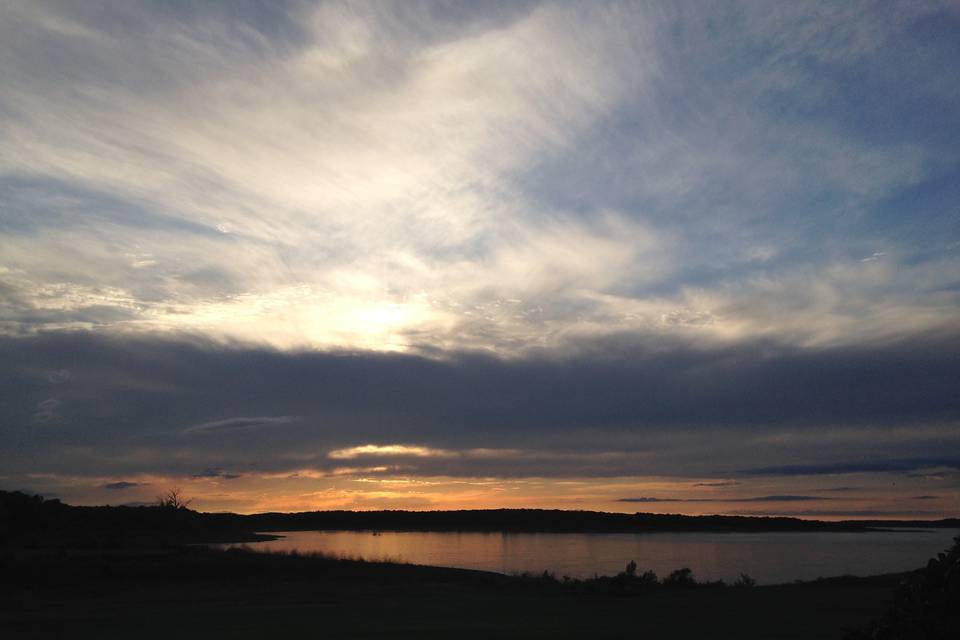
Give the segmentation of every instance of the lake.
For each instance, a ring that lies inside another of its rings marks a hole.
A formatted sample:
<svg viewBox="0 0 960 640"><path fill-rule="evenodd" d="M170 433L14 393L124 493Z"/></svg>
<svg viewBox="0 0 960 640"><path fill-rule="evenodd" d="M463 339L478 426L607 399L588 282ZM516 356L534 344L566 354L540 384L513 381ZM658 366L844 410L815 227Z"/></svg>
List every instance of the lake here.
<svg viewBox="0 0 960 640"><path fill-rule="evenodd" d="M690 567L697 579L734 581L743 571L763 585L849 574L861 576L910 570L924 566L927 560L950 546L958 530L934 529L928 530L856 533L683 533L597 534L438 532L391 532L321 531L277 532L281 539L245 545L258 550L313 552L371 560L391 560L419 564L485 570L509 574L550 571L558 577L582 578L617 574L633 559L641 571L651 569L661 577L680 567Z"/></svg>

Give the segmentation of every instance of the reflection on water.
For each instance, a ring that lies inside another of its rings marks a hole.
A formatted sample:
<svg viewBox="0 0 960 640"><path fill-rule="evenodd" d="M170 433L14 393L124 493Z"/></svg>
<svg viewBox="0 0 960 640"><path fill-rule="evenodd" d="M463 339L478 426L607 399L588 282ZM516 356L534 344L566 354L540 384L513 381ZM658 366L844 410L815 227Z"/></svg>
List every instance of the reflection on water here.
<svg viewBox="0 0 960 640"><path fill-rule="evenodd" d="M957 530L931 530L864 533L788 533L570 534L408 532L280 532L282 539L248 545L254 549L316 552L375 560L387 559L420 564L466 568L511 573L551 571L557 575L581 578L618 573L631 559L637 562L641 570L651 569L661 576L683 566L692 568L697 579L734 581L742 571L764 584L839 575L867 575L908 570L923 566L929 558L949 547Z"/></svg>

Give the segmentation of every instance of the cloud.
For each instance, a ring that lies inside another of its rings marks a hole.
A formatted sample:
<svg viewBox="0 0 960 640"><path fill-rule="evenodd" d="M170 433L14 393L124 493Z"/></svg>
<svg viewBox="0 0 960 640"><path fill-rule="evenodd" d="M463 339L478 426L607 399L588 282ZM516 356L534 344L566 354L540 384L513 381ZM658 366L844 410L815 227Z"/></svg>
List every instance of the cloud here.
<svg viewBox="0 0 960 640"><path fill-rule="evenodd" d="M925 480L943 480L947 478L947 474L940 472L932 472L928 473L924 472L913 472L905 474L907 478L917 478Z"/></svg>
<svg viewBox="0 0 960 640"><path fill-rule="evenodd" d="M190 433L205 434L212 433L216 434L238 430L289 424L299 419L295 416L260 416L258 417L235 417L211 421L184 428L183 433Z"/></svg>
<svg viewBox="0 0 960 640"><path fill-rule="evenodd" d="M58 411L62 402L57 398L48 398L37 403L36 410L33 414L33 418L35 422L44 423L56 421L59 417Z"/></svg>
<svg viewBox="0 0 960 640"><path fill-rule="evenodd" d="M879 472L908 472L923 469L942 467L954 470L960 470L960 458L942 457L927 457L911 459L887 459L819 464L804 464L762 467L746 469L741 472L747 475L770 476L782 475L786 476L803 475L828 475Z"/></svg>
<svg viewBox="0 0 960 640"><path fill-rule="evenodd" d="M708 487L715 488L732 486L736 486L740 484L738 481L717 481L715 482L702 482L694 483L693 487L694 486L701 487Z"/></svg>
<svg viewBox="0 0 960 640"><path fill-rule="evenodd" d="M951 336L925 336L883 347L804 350L768 342L692 345L636 335L617 342L584 341L567 355L550 352L523 359L504 359L469 353L447 353L443 359L365 352L287 352L237 345L227 347L198 338L149 339L62 333L0 340L0 402L6 429L0 437L5 469L111 474L151 473L191 475L204 468L278 474L307 468L328 473L346 459L363 459L366 466L403 465L418 475L592 477L655 475L698 477L742 477L903 472L958 465L949 452L957 450L955 384L958 341ZM39 438L33 426L37 403L45 401L49 387L34 371L60 369L68 362L75 377L60 392L59 418ZM873 457L861 458L868 444ZM750 467L760 457L768 464Z"/></svg>
<svg viewBox="0 0 960 640"><path fill-rule="evenodd" d="M220 469L214 469L210 468L198 473L192 474L190 477L194 479L216 479L233 480L242 477L242 474L231 473L227 473Z"/></svg>
<svg viewBox="0 0 960 640"><path fill-rule="evenodd" d="M860 343L957 325L956 255L934 244L956 236L941 208L956 200L939 186L956 164L948 134L957 128L955 92L942 90L951 39L932 37L921 25L957 20L946 7L898 5L896 19L882 20L865 8L721 6L702 11L614 2L588 11L573 4L529 3L480 8L416 2L364 8L333 2L256 9L192 8L47 6L5 7L0 35L7 72L2 101L0 187L6 210L0 271L0 331L8 335L75 329L148 334L186 332L289 349L336 348L418 352L481 349L511 356L546 347L564 348L580 337L639 331L702 339L770 338L805 345ZM888 96L912 95L923 109ZM906 197L911 215L894 215Z"/></svg>
<svg viewBox="0 0 960 640"><path fill-rule="evenodd" d="M149 483L134 482L126 481L118 481L109 483L103 485L103 488L111 490L125 490L127 489L145 486L149 486Z"/></svg>
<svg viewBox="0 0 960 640"><path fill-rule="evenodd" d="M58 370L48 372L46 376L48 381L52 384L61 384L69 381L73 377L70 371L66 369L60 369Z"/></svg>
<svg viewBox="0 0 960 640"><path fill-rule="evenodd" d="M758 502L798 502L832 500L832 498L814 496L794 495L771 495L767 496L763 496L743 498L656 498L650 497L628 498L619 498L617 502L634 503L681 502L696 503L713 503Z"/></svg>
<svg viewBox="0 0 960 640"><path fill-rule="evenodd" d="M390 445L363 445L330 451L327 456L333 459L352 459L371 456L384 457L406 457L443 457L453 455L452 452L420 446L401 445L394 444Z"/></svg>
<svg viewBox="0 0 960 640"><path fill-rule="evenodd" d="M8 161L0 167L29 227L39 195L57 212L39 250L33 233L12 238L6 257L15 275L10 284L28 307L7 320L15 331L56 325L156 331L186 329L291 347L326 345L394 349L406 346L409 332L431 333L434 344L454 337L450 324L475 324L469 312L499 281L504 298L522 276L540 273L523 288L534 297L564 286L599 286L610 279L590 256L619 254L623 265L633 264L631 239L558 218L547 234L538 220L524 219L525 199L506 176L570 146L576 136L614 107L622 88L641 81L657 63L653 55L636 65L639 28L622 28L623 9L588 12L556 4L464 14L465 22L445 19L429 8L352 8L328 4L289 11L283 30L266 32L257 15L131 11L109 30L95 12L66 8L17 10L3 38L13 59L32 65L32 74L15 76L5 95ZM55 77L67 60L71 70L97 87L64 100ZM204 293L191 280L191 273L221 271L230 285ZM108 242L84 225L64 224L75 210L110 226ZM115 318L87 317L96 306L117 310ZM47 46L70 52L63 61L49 59ZM142 69L150 69L157 86L142 87ZM35 314L42 297L48 320ZM153 233L142 235L145 218Z"/></svg>

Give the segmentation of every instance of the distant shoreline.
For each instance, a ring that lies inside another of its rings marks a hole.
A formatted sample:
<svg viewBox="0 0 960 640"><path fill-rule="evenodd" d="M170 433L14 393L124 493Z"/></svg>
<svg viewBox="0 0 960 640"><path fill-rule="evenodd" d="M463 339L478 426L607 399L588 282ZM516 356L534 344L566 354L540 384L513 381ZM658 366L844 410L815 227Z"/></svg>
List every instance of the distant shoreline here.
<svg viewBox="0 0 960 640"><path fill-rule="evenodd" d="M711 533L796 532L869 532L951 528L960 529L960 519L945 519L934 521L895 520L849 521L832 522L780 517L718 516L694 516L644 513L626 514L584 511L525 509L495 509L490 510L432 511L327 511L241 515L233 514L205 514L224 523L258 532L313 531L448 532L507 533Z"/></svg>
<svg viewBox="0 0 960 640"><path fill-rule="evenodd" d="M284 534L317 532L322 533L369 533L374 535L394 533L439 533L462 534L468 533L487 534L563 535L652 535L667 534L671 535L682 534L727 534L810 533L806 531L774 530L770 531L760 530L749 531L733 530L716 531L712 530L691 530L673 531L669 530L647 531L544 531L462 530L406 529L280 529L268 531L255 531L251 538L240 541L227 541L223 544L232 544L246 542L267 542L287 538ZM960 525L946 525L922 528L911 528L897 525L884 528L868 528L860 530L823 531L826 533L898 533L931 534L935 533L934 529L955 529L960 531Z"/></svg>
<svg viewBox="0 0 960 640"><path fill-rule="evenodd" d="M202 513L183 507L157 506L74 506L18 492L0 491L0 546L63 546L109 548L124 548L199 542L216 543L258 542L266 539L261 532L308 531L385 531L533 533L667 533L836 532L874 532L886 530L945 528L960 529L960 519L952 518L935 521L897 520L845 521L832 522L783 517L733 516L692 516L673 514L637 513L633 514L539 509L506 509L439 511L324 511L243 515L230 513Z"/></svg>

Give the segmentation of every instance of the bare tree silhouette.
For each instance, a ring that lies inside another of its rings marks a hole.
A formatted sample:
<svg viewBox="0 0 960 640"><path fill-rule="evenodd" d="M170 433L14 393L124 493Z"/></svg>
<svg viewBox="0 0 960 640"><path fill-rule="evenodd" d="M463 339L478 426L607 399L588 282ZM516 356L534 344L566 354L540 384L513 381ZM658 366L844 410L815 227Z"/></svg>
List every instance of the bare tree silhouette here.
<svg viewBox="0 0 960 640"><path fill-rule="evenodd" d="M189 504L194 500L185 498L180 488L174 488L169 490L164 494L157 497L157 506L169 509L187 509Z"/></svg>

